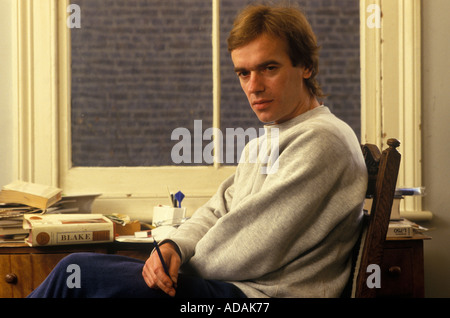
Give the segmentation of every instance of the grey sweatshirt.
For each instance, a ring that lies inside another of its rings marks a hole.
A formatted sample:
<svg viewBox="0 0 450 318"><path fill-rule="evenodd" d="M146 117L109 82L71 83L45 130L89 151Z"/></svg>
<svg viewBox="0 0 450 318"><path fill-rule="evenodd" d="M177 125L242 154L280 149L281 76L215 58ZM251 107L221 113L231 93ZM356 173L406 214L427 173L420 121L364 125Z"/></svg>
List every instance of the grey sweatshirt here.
<svg viewBox="0 0 450 318"><path fill-rule="evenodd" d="M273 169L266 172L264 162L255 162L248 153L238 165L235 174L223 182L213 197L193 214L192 218L177 229L169 238L178 245L182 256L182 272L192 273L207 279L213 279L231 282L237 286L249 297L339 297L348 279L350 270L350 252L358 237L367 182L367 173L359 142L350 127L332 114L327 107L321 106L281 124L265 126L266 134L250 142L242 154L278 131L278 149L272 147L271 162L267 165Z"/></svg>

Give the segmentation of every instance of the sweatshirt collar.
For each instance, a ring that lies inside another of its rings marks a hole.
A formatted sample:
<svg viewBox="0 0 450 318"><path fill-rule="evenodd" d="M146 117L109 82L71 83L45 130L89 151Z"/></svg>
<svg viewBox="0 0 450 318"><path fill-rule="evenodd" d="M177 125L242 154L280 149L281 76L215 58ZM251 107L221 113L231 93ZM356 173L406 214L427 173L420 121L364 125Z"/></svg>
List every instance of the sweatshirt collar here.
<svg viewBox="0 0 450 318"><path fill-rule="evenodd" d="M267 129L277 128L281 131L286 130L303 122L319 114L323 114L330 113L330 111L328 107L323 105L321 105L309 111L308 111L280 124L268 124L264 125L264 128Z"/></svg>

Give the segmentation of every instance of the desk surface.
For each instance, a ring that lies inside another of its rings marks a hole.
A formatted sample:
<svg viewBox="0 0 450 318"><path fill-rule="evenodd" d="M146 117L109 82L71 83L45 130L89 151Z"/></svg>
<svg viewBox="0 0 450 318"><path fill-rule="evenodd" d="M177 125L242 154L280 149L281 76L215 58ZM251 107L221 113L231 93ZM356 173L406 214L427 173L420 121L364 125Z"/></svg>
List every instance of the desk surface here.
<svg viewBox="0 0 450 318"><path fill-rule="evenodd" d="M431 237L426 235L420 234L416 234L412 237L388 237L387 236L386 241L400 241L417 240L430 240L431 238Z"/></svg>
<svg viewBox="0 0 450 318"><path fill-rule="evenodd" d="M139 242L119 242L116 241L108 243L82 244L62 245L40 246L31 247L27 244L22 242L18 242L4 243L0 244L0 254L13 253L27 253L34 252L38 253L63 252L72 252L80 250L108 250L106 251L130 250L151 251L153 248L153 243Z"/></svg>

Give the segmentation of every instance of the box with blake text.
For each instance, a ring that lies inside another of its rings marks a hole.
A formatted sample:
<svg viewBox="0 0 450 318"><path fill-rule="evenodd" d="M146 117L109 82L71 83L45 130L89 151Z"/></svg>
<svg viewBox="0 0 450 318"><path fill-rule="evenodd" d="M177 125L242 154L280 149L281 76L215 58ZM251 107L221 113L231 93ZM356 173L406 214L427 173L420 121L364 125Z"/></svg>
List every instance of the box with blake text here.
<svg viewBox="0 0 450 318"><path fill-rule="evenodd" d="M24 215L23 228L29 230L29 234L26 243L31 246L65 245L78 244L86 244L112 242L114 239L114 231L113 222L109 219L101 214L30 214Z"/></svg>

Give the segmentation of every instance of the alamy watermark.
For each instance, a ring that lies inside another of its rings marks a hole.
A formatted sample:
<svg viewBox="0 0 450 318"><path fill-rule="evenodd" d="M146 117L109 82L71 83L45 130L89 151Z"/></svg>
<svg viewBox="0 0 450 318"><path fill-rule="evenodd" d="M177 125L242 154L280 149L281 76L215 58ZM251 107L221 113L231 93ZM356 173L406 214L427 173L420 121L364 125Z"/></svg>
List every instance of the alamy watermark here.
<svg viewBox="0 0 450 318"><path fill-rule="evenodd" d="M68 16L66 21L67 27L71 29L76 28L81 28L81 9L79 5L75 4L71 4L67 6L66 11L71 14Z"/></svg>
<svg viewBox="0 0 450 318"><path fill-rule="evenodd" d="M370 4L367 8L366 12L371 13L368 17L366 21L367 27L371 29L376 28L378 29L381 28L381 9L379 5L375 4Z"/></svg>
<svg viewBox="0 0 450 318"><path fill-rule="evenodd" d="M66 282L67 287L71 289L76 288L81 288L81 269L79 265L75 264L69 264L66 270L67 273L72 273L67 277Z"/></svg>
<svg viewBox="0 0 450 318"><path fill-rule="evenodd" d="M259 128L248 128L244 130L243 128L226 128L224 134L220 129L211 127L203 131L202 120L194 120L194 126L193 135L187 128L179 127L173 130L171 136L171 140L179 141L172 147L171 154L172 163L181 164L202 163L211 164L215 162L233 164L240 162L255 163L261 163L261 173L268 174L275 173L278 169L279 143L279 129L274 127L269 129ZM203 147L203 141L210 141L207 145ZM227 150L224 157L223 146ZM248 146L246 149L246 142L248 139Z"/></svg>
<svg viewBox="0 0 450 318"><path fill-rule="evenodd" d="M81 269L79 265L75 264L69 264L67 267L66 272L71 274L66 278L66 284L69 289L77 288L81 288ZM367 287L371 289L376 288L381 288L381 270L379 265L375 264L371 264L367 267L366 272L371 274L367 277L366 282Z"/></svg>
<svg viewBox="0 0 450 318"><path fill-rule="evenodd" d="M372 273L367 277L366 282L367 287L371 289L376 288L381 288L381 270L379 265L375 264L369 264L366 270L366 273Z"/></svg>
<svg viewBox="0 0 450 318"><path fill-rule="evenodd" d="M366 21L367 27L371 29L376 28L381 28L381 8L377 3L368 5L366 10L369 15ZM76 28L81 28L81 7L76 4L71 4L67 6L66 11L71 14L68 16L66 21L67 27L71 29Z"/></svg>

